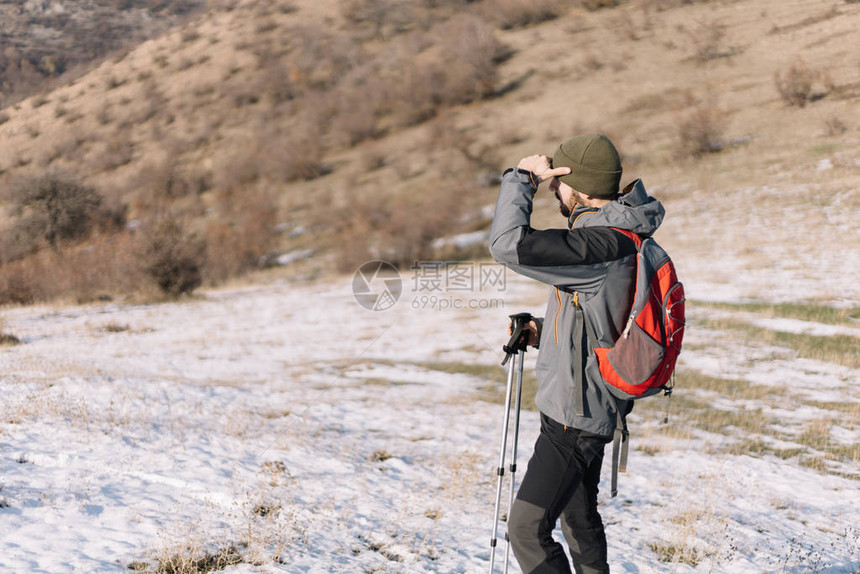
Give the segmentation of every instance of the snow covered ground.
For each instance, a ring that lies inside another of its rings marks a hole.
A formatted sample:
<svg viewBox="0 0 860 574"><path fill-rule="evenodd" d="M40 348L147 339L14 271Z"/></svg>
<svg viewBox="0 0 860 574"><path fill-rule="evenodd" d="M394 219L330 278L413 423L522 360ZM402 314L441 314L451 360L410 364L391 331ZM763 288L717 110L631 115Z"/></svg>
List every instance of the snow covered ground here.
<svg viewBox="0 0 860 574"><path fill-rule="evenodd" d="M405 277L400 301L388 311L367 311L353 299L351 277L338 283L297 286L286 282L232 290L211 291L185 302L137 306L109 303L69 307L42 306L4 310L4 329L24 342L0 350L0 572L120 572L219 554L230 564L223 572L483 572L487 570L505 371L498 365L509 312L542 312L544 288L507 274L504 290L418 292L419 281ZM661 406L634 413L631 459L616 499L600 493L614 573L854 573L860 571L860 462L855 458L860 428L855 409L828 413L827 404L860 402L858 369L798 357L789 349L766 344L751 345L727 333L694 326L730 312L693 308L669 426L658 423ZM732 447L750 437L739 431L708 432L685 413L685 397L713 400L713 409L768 419L761 437L771 451ZM821 420L839 422L827 428L828 446L843 446L854 458L806 465L802 435ZM758 399L684 387L685 372L748 382ZM519 468L525 469L538 428L537 413L522 413ZM856 336L857 329L796 322L768 324L764 327Z"/></svg>

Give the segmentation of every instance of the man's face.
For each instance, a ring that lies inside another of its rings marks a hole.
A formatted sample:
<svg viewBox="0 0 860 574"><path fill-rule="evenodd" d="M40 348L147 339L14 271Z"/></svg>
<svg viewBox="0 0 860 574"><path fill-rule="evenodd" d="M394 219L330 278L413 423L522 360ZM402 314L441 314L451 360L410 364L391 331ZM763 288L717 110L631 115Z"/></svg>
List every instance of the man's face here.
<svg viewBox="0 0 860 574"><path fill-rule="evenodd" d="M565 218L569 218L577 203L575 191L569 186L557 178L553 178L549 184L549 188L555 195L559 202L559 209L561 213Z"/></svg>

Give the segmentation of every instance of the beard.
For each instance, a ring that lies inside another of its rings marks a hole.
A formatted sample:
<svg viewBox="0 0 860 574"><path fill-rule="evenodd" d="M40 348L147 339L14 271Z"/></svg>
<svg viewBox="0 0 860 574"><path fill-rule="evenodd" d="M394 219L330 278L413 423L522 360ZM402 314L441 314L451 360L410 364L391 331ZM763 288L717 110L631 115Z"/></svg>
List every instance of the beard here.
<svg viewBox="0 0 860 574"><path fill-rule="evenodd" d="M573 211L565 204L557 191L556 190L555 195L559 203L559 211L564 217L569 219Z"/></svg>

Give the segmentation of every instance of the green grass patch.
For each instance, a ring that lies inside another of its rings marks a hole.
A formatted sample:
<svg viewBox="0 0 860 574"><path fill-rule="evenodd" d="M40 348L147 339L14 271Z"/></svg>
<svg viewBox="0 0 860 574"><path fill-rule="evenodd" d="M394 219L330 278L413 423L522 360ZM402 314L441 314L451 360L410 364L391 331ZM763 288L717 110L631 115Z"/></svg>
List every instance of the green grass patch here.
<svg viewBox="0 0 860 574"><path fill-rule="evenodd" d="M769 317L787 318L836 325L842 325L855 326L860 318L860 307L838 308L830 306L808 303L769 303L759 302L737 303L711 302L699 301L689 301L690 306L754 313Z"/></svg>

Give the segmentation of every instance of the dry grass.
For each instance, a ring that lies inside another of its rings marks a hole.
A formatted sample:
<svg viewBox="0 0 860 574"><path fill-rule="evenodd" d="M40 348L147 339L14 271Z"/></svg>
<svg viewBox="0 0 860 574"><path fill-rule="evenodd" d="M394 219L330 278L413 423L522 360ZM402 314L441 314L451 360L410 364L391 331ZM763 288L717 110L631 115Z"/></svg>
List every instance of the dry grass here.
<svg viewBox="0 0 860 574"><path fill-rule="evenodd" d="M536 24L557 18L565 7L563 2L556 0L489 0L483 3L482 9L485 15L500 27L505 30Z"/></svg>
<svg viewBox="0 0 860 574"><path fill-rule="evenodd" d="M860 318L860 307L835 307L827 305L808 303L735 303L695 301L689 301L689 304L700 307L756 313L764 317L781 317L837 325L854 325Z"/></svg>
<svg viewBox="0 0 860 574"><path fill-rule="evenodd" d="M10 333L5 329L4 322L2 316L0 316L0 346L16 345L21 342L19 338L14 335Z"/></svg>
<svg viewBox="0 0 860 574"><path fill-rule="evenodd" d="M697 566L707 555L693 547L681 545L655 542L649 545L649 549L656 554L660 561L675 564L679 563L693 566Z"/></svg>
<svg viewBox="0 0 860 574"><path fill-rule="evenodd" d="M792 349L800 357L827 362L854 368L860 367L860 351L857 344L857 338L849 335L818 336L801 333L782 332L756 326L743 320L733 319L723 319L719 320L710 320L703 323L706 328L717 330L730 330L741 335L749 342L779 345Z"/></svg>
<svg viewBox="0 0 860 574"><path fill-rule="evenodd" d="M671 399L648 399L637 403L630 420L636 451L650 456L673 446L675 440L685 442L695 438L707 437L708 448L714 451L733 455L774 456L784 459L796 459L802 464L824 473L831 473L856 479L860 476L844 471L845 465L855 465L860 458L860 445L846 444L833 440L832 429L838 426L854 430L860 417L857 405L852 403L821 403L795 395L788 389L770 385L755 384L741 379L721 379L690 370L685 370L677 374L676 388ZM800 427L794 422L788 422L765 405L778 404L789 411L820 408L821 416L806 420ZM656 425L655 421L662 421L666 413L667 401L671 401L671 415L667 424Z"/></svg>

